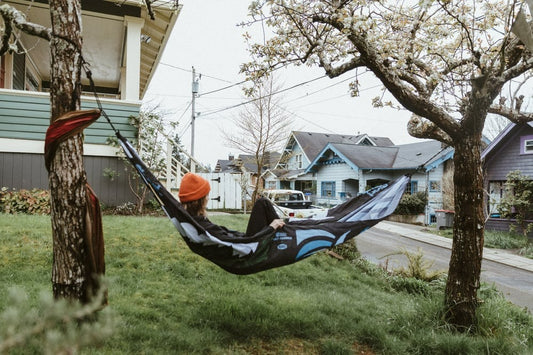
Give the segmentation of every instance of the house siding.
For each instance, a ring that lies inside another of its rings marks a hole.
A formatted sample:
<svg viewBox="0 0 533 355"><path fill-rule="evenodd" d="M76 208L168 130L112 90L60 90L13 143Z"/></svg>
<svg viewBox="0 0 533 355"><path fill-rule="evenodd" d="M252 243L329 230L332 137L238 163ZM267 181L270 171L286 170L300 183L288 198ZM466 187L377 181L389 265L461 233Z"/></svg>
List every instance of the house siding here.
<svg viewBox="0 0 533 355"><path fill-rule="evenodd" d="M50 101L48 93L24 92L0 89L0 137L4 142L13 141L9 149L0 146L0 187L5 187L11 189L48 189L48 175L44 165L44 154L33 141L44 142L46 131L50 122ZM124 162L116 156L113 149L109 149L99 156L85 156L84 161L89 182L104 204L114 206L130 201L135 201L135 196L130 191ZM136 138L136 129L129 124L129 116L139 115L140 103L132 103L115 100L102 100L103 108L122 135L131 140ZM114 137L114 133L104 117L100 117L97 121L84 130L84 144L90 144L94 147L105 147L109 137ZM98 107L93 98L84 97L81 104L81 109L92 109ZM121 173L113 181L103 175L106 169Z"/></svg>
<svg viewBox="0 0 533 355"><path fill-rule="evenodd" d="M484 180L485 188L489 192L489 196L485 196L485 208L486 212L490 217L494 213L498 213L498 205L503 194L502 191L509 172L519 170L522 175L528 176L533 179L533 154L521 154L521 148L522 138L526 136L530 137L533 136L533 127L527 124L516 126L505 136L504 136L487 155L484 162L485 182ZM510 231L510 225L515 221L502 218L489 218L486 223L485 230ZM530 233L530 238L533 238L533 233Z"/></svg>
<svg viewBox="0 0 533 355"><path fill-rule="evenodd" d="M50 122L50 102L49 95L44 93L24 93L0 89L0 138L6 138L44 141L46 132ZM140 103L130 103L108 100L102 100L103 108L121 134L129 139L135 138L135 128L129 124L129 117L139 115ZM105 144L108 138L115 135L104 117L100 117L97 121L85 130L85 143L100 144ZM81 109L92 109L97 108L96 102L89 98L82 98Z"/></svg>
<svg viewBox="0 0 533 355"><path fill-rule="evenodd" d="M85 156L84 161L88 181L104 205L113 206L119 205L129 201L135 201L135 197L129 188L128 175L131 172L128 165L122 160L117 157L99 157ZM41 154L23 153L0 153L0 187L5 187L11 190L30 189L36 188L41 189L48 189L48 175L44 165L44 156ZM112 180L104 174L105 169L109 169L119 174Z"/></svg>
<svg viewBox="0 0 533 355"><path fill-rule="evenodd" d="M318 171L316 175L317 177L317 204L327 204L335 202L337 203L341 201L341 193L352 192L350 191L346 191L346 187L343 181L348 177L353 177L356 181L358 178L358 171L354 171L347 163L337 163L339 164L326 165L322 166ZM335 182L335 196L327 197L322 196L321 186L323 182Z"/></svg>
<svg viewBox="0 0 533 355"><path fill-rule="evenodd" d="M498 149L490 154L492 156L487 161L485 165L486 177L486 181L505 181L508 173L515 170L520 170L523 175L527 175L533 178L533 154L520 154L520 137L529 135L533 135L533 128L529 126L525 126L522 130L518 130L512 134L502 143Z"/></svg>
<svg viewBox="0 0 533 355"><path fill-rule="evenodd" d="M307 167L310 163L310 161L308 160L300 146L296 146L287 162L287 169L290 170L296 170L301 169ZM301 156L301 164L297 161L296 156Z"/></svg>
<svg viewBox="0 0 533 355"><path fill-rule="evenodd" d="M409 172L399 170L395 171L385 171L375 170L371 172L358 170L356 171L346 163L340 163L329 165L324 165L317 171L317 203L324 205L338 203L342 201L349 194L354 196L358 193L362 193L367 190L368 181L379 180L391 181ZM412 174L412 180L417 182L418 188L418 192L428 192L428 204L427 219L426 223L430 223L431 217L435 215L435 211L443 208L442 180L445 168L441 165L428 172L420 172ZM321 188L322 182L331 182L335 182L335 196L330 198L321 196ZM439 191L430 191L429 184L430 181L437 181L440 185ZM359 184L359 191L355 190L353 184L357 181ZM351 179L356 180L351 183L346 179Z"/></svg>

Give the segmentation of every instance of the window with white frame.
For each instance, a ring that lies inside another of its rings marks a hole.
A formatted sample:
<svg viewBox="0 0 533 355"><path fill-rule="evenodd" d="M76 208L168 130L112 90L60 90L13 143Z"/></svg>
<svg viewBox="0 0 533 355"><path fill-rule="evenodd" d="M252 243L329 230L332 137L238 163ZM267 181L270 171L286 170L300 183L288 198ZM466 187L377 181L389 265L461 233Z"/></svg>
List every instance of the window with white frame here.
<svg viewBox="0 0 533 355"><path fill-rule="evenodd" d="M528 136L524 136L520 137L520 154L533 154L533 135L526 135Z"/></svg>
<svg viewBox="0 0 533 355"><path fill-rule="evenodd" d="M524 153L528 153L529 154L533 153L533 139L528 139L530 140L525 140L524 145Z"/></svg>

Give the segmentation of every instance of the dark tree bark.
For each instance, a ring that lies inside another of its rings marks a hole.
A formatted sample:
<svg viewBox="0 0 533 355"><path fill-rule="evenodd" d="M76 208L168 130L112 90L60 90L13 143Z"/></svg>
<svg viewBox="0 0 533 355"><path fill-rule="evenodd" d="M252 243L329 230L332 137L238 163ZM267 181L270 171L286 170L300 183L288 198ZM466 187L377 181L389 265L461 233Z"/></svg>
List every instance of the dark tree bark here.
<svg viewBox="0 0 533 355"><path fill-rule="evenodd" d="M88 254L85 238L86 228L86 175L83 165L83 139L80 133L60 144L50 166L49 181L51 192L51 214L53 237L53 257L52 280L54 297L59 297L87 302L90 297L88 288L89 282L86 269ZM50 10L53 36L51 42L51 123L66 112L79 110L81 90L81 50L82 46L81 29L81 2L74 0L50 0Z"/></svg>
<svg viewBox="0 0 533 355"><path fill-rule="evenodd" d="M480 152L480 140L476 139L470 135L465 135L461 142L455 144L454 165L454 186L455 216L453 230L453 239L452 250L445 293L446 317L449 322L465 331L476 324L477 294L480 284L480 278L484 238L483 191Z"/></svg>

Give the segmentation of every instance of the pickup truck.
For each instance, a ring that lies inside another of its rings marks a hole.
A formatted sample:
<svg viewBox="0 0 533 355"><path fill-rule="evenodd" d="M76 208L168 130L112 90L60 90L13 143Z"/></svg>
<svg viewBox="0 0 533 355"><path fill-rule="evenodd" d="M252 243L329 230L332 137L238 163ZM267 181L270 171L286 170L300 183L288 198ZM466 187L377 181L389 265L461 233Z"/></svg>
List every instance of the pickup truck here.
<svg viewBox="0 0 533 355"><path fill-rule="evenodd" d="M296 190L264 190L263 196L270 199L274 203L277 212L280 218L294 217L299 218L307 218L315 216L325 210L323 208L312 206L312 201L307 199L303 192Z"/></svg>

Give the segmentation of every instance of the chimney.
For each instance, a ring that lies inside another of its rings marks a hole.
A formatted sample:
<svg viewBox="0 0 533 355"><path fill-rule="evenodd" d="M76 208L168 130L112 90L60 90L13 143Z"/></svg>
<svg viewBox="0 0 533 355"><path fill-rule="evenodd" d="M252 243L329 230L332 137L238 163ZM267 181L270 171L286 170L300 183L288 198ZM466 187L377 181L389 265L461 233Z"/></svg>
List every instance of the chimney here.
<svg viewBox="0 0 533 355"><path fill-rule="evenodd" d="M234 156L231 152L228 157L228 160L233 161L234 160Z"/></svg>

